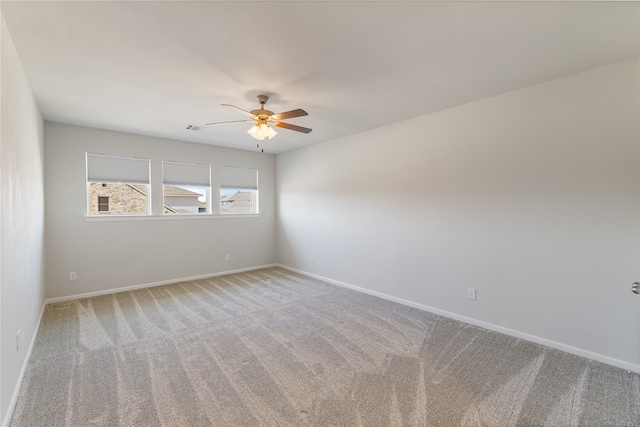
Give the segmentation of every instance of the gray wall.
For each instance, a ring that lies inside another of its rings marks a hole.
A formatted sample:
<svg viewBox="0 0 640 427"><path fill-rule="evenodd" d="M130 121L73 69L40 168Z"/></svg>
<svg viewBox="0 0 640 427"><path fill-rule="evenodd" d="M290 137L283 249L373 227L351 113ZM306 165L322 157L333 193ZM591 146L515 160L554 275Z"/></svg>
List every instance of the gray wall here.
<svg viewBox="0 0 640 427"><path fill-rule="evenodd" d="M271 155L110 131L45 122L46 214L47 298L60 298L89 293L98 293L126 287L154 284L275 263L275 157ZM142 220L116 220L86 221L86 152L151 158L152 202L154 212L162 212L162 160L208 164L212 165L212 199L216 202L220 165L259 169L260 216L237 218L219 216L193 219L177 216L146 218ZM77 271L77 281L69 281L70 271ZM225 260L225 253L230 253L230 260Z"/></svg>
<svg viewBox="0 0 640 427"><path fill-rule="evenodd" d="M640 372L640 298L630 292L631 283L639 279L639 78L637 58L333 141L277 155L278 220L277 225L278 263L451 316ZM476 301L467 300L467 287L477 289Z"/></svg>
<svg viewBox="0 0 640 427"><path fill-rule="evenodd" d="M42 120L28 81L3 18L0 24L1 55L0 88L1 107L0 126L0 329L0 419L4 424L8 421L9 409L16 396L28 353L44 303L44 206L43 183L43 149ZM21 346L16 351L16 334L20 330Z"/></svg>

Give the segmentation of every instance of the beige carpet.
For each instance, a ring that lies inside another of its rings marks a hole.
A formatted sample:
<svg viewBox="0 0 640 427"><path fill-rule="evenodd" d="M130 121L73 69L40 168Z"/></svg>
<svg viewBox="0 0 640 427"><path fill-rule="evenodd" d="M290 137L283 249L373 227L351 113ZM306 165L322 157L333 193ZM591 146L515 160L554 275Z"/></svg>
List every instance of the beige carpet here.
<svg viewBox="0 0 640 427"><path fill-rule="evenodd" d="M640 376L606 365L332 285L278 268L273 268L49 305L46 309L11 424L15 426L401 426L640 426Z"/></svg>

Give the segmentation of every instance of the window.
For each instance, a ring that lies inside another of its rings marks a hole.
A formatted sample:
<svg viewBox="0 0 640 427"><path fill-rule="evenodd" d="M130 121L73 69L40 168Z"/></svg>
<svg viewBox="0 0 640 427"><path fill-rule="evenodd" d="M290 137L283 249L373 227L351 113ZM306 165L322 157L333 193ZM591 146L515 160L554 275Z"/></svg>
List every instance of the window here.
<svg viewBox="0 0 640 427"><path fill-rule="evenodd" d="M164 214L190 215L199 214L206 214L211 212L210 203L210 165L193 164L167 161L163 161L163 210Z"/></svg>
<svg viewBox="0 0 640 427"><path fill-rule="evenodd" d="M86 155L87 171L88 215L146 215L150 213L149 159L124 157L87 153Z"/></svg>
<svg viewBox="0 0 640 427"><path fill-rule="evenodd" d="M240 168L222 167L221 172L220 201L220 214L254 214L259 213L258 192L258 171L253 169L244 169Z"/></svg>
<svg viewBox="0 0 640 427"><path fill-rule="evenodd" d="M98 212L108 212L109 210L109 197L99 196L98 197Z"/></svg>

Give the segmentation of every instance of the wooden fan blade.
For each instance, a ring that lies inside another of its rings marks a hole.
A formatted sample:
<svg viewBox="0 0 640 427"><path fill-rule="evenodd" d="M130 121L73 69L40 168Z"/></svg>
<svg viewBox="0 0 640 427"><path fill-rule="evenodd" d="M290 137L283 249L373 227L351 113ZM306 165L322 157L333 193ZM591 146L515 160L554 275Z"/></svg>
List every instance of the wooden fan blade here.
<svg viewBox="0 0 640 427"><path fill-rule="evenodd" d="M274 114L271 118L276 121L281 120L298 117L305 116L309 114L305 111L301 109L295 109L297 110L293 110L281 113Z"/></svg>
<svg viewBox="0 0 640 427"><path fill-rule="evenodd" d="M275 126L283 128L300 132L307 134L311 132L313 130L312 129L287 123L281 122L275 122L274 124Z"/></svg>
<svg viewBox="0 0 640 427"><path fill-rule="evenodd" d="M212 123L206 123L205 126L215 125L233 123L245 122L248 123L253 123L253 121L251 120L237 120L233 121L216 122Z"/></svg>
<svg viewBox="0 0 640 427"><path fill-rule="evenodd" d="M249 116L252 117L254 116L251 113L251 112L245 110L239 107L229 104L221 104L222 106L226 106L235 108L243 112Z"/></svg>

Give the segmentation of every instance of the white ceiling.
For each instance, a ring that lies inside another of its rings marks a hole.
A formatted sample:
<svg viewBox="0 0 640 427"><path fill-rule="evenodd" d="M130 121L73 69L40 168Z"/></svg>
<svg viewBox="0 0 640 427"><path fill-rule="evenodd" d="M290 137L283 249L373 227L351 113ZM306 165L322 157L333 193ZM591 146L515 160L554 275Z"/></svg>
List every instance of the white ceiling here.
<svg viewBox="0 0 640 427"><path fill-rule="evenodd" d="M277 113L303 107L310 115L287 121L314 129L307 135L279 128L276 138L265 143L265 152L276 153L344 136L640 55L640 2L564 2L268 1L131 1L119 2L69 1L1 1L0 8L46 120L251 150L255 150L255 141L246 132L249 124L239 123L215 126L201 132L186 130L186 125L245 118L240 111L219 104L230 103L247 110L257 108L256 95L264 93L271 97L267 107Z"/></svg>

